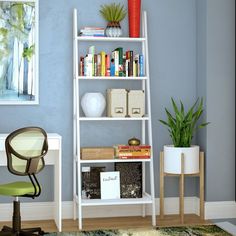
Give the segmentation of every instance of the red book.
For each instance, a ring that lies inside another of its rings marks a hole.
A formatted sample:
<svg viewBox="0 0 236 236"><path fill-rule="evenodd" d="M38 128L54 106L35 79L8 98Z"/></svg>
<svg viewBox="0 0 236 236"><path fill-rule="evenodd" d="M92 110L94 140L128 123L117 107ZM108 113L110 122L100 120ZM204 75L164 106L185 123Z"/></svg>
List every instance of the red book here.
<svg viewBox="0 0 236 236"><path fill-rule="evenodd" d="M106 71L105 72L105 76L110 76L110 55L106 55L105 58L105 65Z"/></svg>
<svg viewBox="0 0 236 236"><path fill-rule="evenodd" d="M79 74L80 76L84 76L84 57L81 56L80 59L80 64L79 67L80 65Z"/></svg>
<svg viewBox="0 0 236 236"><path fill-rule="evenodd" d="M136 146L124 145L118 145L118 147L117 145L118 149L125 149L134 150L145 149L149 149L152 147L149 145L140 145Z"/></svg>
<svg viewBox="0 0 236 236"><path fill-rule="evenodd" d="M150 156L119 156L118 159L150 159Z"/></svg>

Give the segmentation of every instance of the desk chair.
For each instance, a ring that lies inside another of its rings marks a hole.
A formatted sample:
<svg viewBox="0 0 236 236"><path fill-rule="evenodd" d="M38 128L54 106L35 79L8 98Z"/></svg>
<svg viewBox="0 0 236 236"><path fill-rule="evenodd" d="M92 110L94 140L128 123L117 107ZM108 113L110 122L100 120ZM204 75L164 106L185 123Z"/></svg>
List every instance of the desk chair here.
<svg viewBox="0 0 236 236"><path fill-rule="evenodd" d="M48 150L47 135L45 131L41 128L37 127L26 127L17 130L8 135L5 142L5 146L7 159L7 166L9 171L13 174L19 176L28 176L30 181L20 181L4 184L0 184L0 195L11 196L15 197L13 204L13 209L12 228L5 226L1 229L0 235L43 235L44 233L40 227L35 228L21 229L20 202L18 198L21 197L25 197L34 198L39 196L41 192L41 188L35 174L39 173L44 167L44 157Z"/></svg>

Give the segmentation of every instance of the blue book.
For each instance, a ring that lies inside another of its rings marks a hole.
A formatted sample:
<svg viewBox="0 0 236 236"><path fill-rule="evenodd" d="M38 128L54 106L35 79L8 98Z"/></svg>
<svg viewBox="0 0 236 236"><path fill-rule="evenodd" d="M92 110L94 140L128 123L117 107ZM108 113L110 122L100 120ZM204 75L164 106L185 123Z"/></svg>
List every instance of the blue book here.
<svg viewBox="0 0 236 236"><path fill-rule="evenodd" d="M110 68L110 76L115 76L115 63L114 58L111 59Z"/></svg>
<svg viewBox="0 0 236 236"><path fill-rule="evenodd" d="M139 57L140 69L140 75L138 76L144 76L144 59L142 53Z"/></svg>

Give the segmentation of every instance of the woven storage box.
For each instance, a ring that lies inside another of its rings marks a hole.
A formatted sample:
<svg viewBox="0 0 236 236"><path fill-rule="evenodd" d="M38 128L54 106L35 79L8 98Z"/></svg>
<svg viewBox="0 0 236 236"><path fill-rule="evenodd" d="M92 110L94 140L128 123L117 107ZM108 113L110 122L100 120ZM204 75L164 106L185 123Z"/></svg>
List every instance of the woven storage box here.
<svg viewBox="0 0 236 236"><path fill-rule="evenodd" d="M127 114L127 91L124 89L108 89L107 92L107 116L110 117L125 117Z"/></svg>
<svg viewBox="0 0 236 236"><path fill-rule="evenodd" d="M133 117L143 117L145 114L145 94L143 90L130 90L128 93L128 116Z"/></svg>
<svg viewBox="0 0 236 236"><path fill-rule="evenodd" d="M81 149L81 159L84 160L89 160L106 159L114 159L114 148L112 147L84 147L82 148Z"/></svg>
<svg viewBox="0 0 236 236"><path fill-rule="evenodd" d="M121 198L142 198L142 162L124 162L122 163L115 163L115 171L119 171L120 173L120 184Z"/></svg>

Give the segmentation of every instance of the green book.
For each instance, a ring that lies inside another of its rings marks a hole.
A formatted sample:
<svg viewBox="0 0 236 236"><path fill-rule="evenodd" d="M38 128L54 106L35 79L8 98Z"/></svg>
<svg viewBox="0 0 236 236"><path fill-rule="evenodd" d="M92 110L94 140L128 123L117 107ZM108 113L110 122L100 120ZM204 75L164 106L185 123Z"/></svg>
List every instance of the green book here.
<svg viewBox="0 0 236 236"><path fill-rule="evenodd" d="M124 76L123 69L123 48L121 47L117 48L116 47L115 51L118 51L119 59L119 70L118 68L119 72L119 76L121 76L119 77Z"/></svg>

